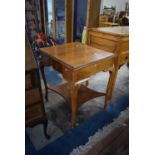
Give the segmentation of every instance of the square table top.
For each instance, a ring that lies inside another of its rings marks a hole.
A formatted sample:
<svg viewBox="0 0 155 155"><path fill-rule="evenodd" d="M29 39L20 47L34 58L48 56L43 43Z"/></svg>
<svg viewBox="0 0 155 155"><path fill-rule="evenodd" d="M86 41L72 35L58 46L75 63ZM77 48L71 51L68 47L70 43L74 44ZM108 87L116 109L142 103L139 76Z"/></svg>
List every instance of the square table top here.
<svg viewBox="0 0 155 155"><path fill-rule="evenodd" d="M110 58L114 57L114 54L109 52L107 52L103 50L97 49L92 47L78 42L73 42L75 43L67 43L62 45L58 45L53 47L50 47L40 48L41 52L46 55L66 66L67 66L72 69L78 69L82 67L86 66L90 64L95 63L98 61L102 61L106 59L110 59Z"/></svg>

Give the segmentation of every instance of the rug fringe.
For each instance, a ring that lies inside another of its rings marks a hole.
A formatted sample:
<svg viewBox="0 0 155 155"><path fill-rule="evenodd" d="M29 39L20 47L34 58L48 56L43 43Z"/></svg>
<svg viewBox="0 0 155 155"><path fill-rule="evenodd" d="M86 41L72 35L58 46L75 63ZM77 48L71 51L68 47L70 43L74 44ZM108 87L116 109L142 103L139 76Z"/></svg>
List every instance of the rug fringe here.
<svg viewBox="0 0 155 155"><path fill-rule="evenodd" d="M113 122L112 123L108 125L103 127L103 128L98 130L94 135L89 137L88 140L88 141L85 145L81 145L74 149L72 151L70 154L71 155L83 155L91 149L92 149L95 144L105 137L115 128L119 127L123 125L125 126L127 124L124 124L124 121L129 118L129 108L127 108L127 109L121 112L118 118L113 119Z"/></svg>

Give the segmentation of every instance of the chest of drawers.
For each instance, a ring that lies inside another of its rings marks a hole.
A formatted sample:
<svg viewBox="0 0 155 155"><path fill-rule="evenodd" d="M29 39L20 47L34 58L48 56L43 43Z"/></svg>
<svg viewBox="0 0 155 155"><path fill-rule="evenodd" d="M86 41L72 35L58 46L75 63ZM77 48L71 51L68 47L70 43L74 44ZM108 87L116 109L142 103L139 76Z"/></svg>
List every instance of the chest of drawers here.
<svg viewBox="0 0 155 155"><path fill-rule="evenodd" d="M125 64L129 64L129 27L127 26L117 26L115 27L104 27L92 28L88 30L88 39L87 44L96 48L108 51L114 53L116 57L115 58L115 77L112 83L113 83L113 88L111 89L110 98L112 97L112 94L114 87L117 75L117 73L121 65Z"/></svg>

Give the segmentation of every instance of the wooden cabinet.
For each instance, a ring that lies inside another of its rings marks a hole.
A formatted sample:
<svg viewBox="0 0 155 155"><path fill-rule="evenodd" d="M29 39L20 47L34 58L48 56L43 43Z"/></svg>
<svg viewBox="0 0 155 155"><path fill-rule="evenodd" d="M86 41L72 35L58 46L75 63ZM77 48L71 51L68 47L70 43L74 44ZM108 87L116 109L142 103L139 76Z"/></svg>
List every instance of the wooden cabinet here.
<svg viewBox="0 0 155 155"><path fill-rule="evenodd" d="M115 79L113 82L113 88L114 86L118 70L121 65L129 62L129 27L127 26L117 26L115 27L106 27L92 28L88 30L88 37L87 44L96 48L97 48L110 52L115 53L116 57L115 62L116 69L115 74ZM111 92L111 97L112 95L112 90Z"/></svg>
<svg viewBox="0 0 155 155"><path fill-rule="evenodd" d="M25 35L25 121L26 127L29 126L33 126L39 123L43 123L44 131L46 137L49 138L49 137L46 132L47 126L47 121L46 117L45 112L42 95L41 88L40 78L39 75L39 71L33 55L27 35Z"/></svg>
<svg viewBox="0 0 155 155"><path fill-rule="evenodd" d="M122 64L121 62L125 63L128 62L129 48L129 31L128 27L124 26L118 26L116 27L108 27L92 28L88 30L88 42L87 40L88 45L90 45L96 48L97 48L110 52L115 53L117 56L117 60L120 66Z"/></svg>

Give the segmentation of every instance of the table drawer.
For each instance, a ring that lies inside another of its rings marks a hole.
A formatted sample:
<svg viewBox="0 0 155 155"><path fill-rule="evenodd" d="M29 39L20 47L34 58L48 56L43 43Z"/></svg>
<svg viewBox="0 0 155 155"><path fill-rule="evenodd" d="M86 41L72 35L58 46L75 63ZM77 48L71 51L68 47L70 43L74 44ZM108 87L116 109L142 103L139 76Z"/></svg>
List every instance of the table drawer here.
<svg viewBox="0 0 155 155"><path fill-rule="evenodd" d="M37 89L33 89L26 91L25 92L25 101L26 105L30 105L41 101L41 96L39 88L35 88Z"/></svg>
<svg viewBox="0 0 155 155"><path fill-rule="evenodd" d="M63 75L63 78L68 81L70 81L71 77L71 73L70 69L65 66L54 60L51 60L50 63L55 70L56 70Z"/></svg>
<svg viewBox="0 0 155 155"><path fill-rule="evenodd" d="M97 62L94 64L92 64L88 66L77 71L77 81L90 77L90 76L95 74L101 71L106 70L111 67L113 66L114 62L114 57L112 58L110 58L106 60Z"/></svg>
<svg viewBox="0 0 155 155"><path fill-rule="evenodd" d="M41 103L37 103L39 104L36 104L30 107L26 108L25 115L26 122L34 121L34 120L43 116L43 111L42 110Z"/></svg>

